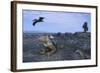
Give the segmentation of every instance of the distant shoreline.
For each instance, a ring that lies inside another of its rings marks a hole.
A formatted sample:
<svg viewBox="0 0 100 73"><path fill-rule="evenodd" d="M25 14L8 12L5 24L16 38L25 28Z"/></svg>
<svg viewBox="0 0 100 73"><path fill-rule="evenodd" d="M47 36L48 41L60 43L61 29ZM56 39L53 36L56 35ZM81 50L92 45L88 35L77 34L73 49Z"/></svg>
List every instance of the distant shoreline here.
<svg viewBox="0 0 100 73"><path fill-rule="evenodd" d="M71 34L78 33L85 33L83 32L45 32L33 31L26 31L22 33L42 33L40 34L45 33L63 33L61 34L69 33L73 33ZM85 32L88 33L92 33L90 32Z"/></svg>

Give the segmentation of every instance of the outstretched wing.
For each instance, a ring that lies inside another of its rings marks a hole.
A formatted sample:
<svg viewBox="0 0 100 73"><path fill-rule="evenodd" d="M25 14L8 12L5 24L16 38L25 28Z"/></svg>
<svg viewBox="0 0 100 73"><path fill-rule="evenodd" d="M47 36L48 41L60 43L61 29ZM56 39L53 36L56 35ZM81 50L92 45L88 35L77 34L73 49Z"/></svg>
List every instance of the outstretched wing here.
<svg viewBox="0 0 100 73"><path fill-rule="evenodd" d="M37 22L38 21L34 21L33 24L33 26L35 26Z"/></svg>

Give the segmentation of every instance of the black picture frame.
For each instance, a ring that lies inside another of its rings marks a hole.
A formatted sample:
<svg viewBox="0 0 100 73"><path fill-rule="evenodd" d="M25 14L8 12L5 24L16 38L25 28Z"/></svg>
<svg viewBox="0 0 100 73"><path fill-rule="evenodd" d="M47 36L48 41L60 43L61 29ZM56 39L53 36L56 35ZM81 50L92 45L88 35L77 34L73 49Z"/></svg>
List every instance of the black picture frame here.
<svg viewBox="0 0 100 73"><path fill-rule="evenodd" d="M30 71L45 70L59 69L63 69L76 68L91 67L96 67L98 64L98 58L97 53L98 51L97 46L98 42L97 44L98 40L98 36L97 38L98 34L98 30L97 32L98 24L97 26L98 19L97 14L98 10L97 6L83 5L79 5L69 4L65 4L51 3L36 2L19 1L12 1L11 4L11 71L15 72L26 71ZM87 65L73 66L65 66L57 67L43 68L37 68L23 69L17 69L17 54L18 56L17 51L18 53L17 48L18 50L17 43L17 39L18 41L17 36L17 5L19 4L22 5L20 4L33 5L38 5L51 6L66 7L72 7L81 8L85 8L94 9L95 11L95 28L96 26L95 31L95 35L96 33L95 38L96 36L95 41L95 64Z"/></svg>

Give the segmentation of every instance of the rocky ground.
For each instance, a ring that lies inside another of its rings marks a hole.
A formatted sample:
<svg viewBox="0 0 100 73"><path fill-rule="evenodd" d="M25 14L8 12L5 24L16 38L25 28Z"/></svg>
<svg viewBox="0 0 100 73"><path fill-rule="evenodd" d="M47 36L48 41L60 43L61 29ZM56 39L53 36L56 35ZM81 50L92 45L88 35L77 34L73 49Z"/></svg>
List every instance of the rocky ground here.
<svg viewBox="0 0 100 73"><path fill-rule="evenodd" d="M54 61L69 60L77 60L90 59L91 57L91 36L90 32L85 33L81 32L77 32L75 33L71 33L57 34L53 33L55 34L51 34L55 37L52 41L56 43L57 48L56 52L49 56L50 55L45 54L41 54L41 52L44 48L45 50L45 48L42 43L42 42L38 40L38 38L46 34L40 33L42 34L38 33L34 33L36 34L30 33L24 33L23 36L23 60L24 64L26 62L34 62L49 61ZM49 32L48 35L51 35Z"/></svg>

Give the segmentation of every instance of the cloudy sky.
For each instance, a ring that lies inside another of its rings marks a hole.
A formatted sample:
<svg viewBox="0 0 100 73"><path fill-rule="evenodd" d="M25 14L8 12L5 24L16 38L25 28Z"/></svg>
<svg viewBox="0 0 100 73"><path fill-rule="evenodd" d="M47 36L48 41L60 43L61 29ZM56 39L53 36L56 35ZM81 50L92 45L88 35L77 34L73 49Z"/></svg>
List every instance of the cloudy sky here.
<svg viewBox="0 0 100 73"><path fill-rule="evenodd" d="M90 33L91 29L91 15L90 13L86 13L72 12L60 12L48 11L44 11L28 10L23 10L23 30L24 32L29 31L27 32L31 31L32 33L32 31L47 32L63 32L61 33L68 32L82 32L83 30L82 26L84 23L85 22L89 23L88 24L89 30L88 30ZM31 20L38 19L40 17L44 17L43 21L45 22L40 22L38 23L34 26L32 25L33 21Z"/></svg>

